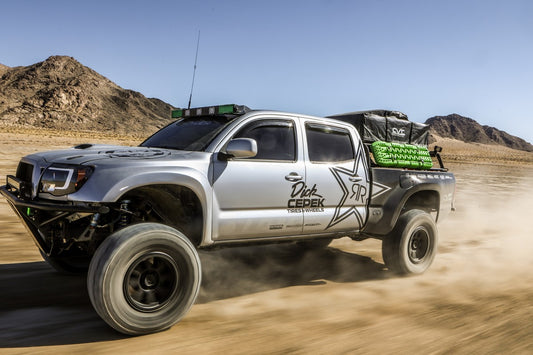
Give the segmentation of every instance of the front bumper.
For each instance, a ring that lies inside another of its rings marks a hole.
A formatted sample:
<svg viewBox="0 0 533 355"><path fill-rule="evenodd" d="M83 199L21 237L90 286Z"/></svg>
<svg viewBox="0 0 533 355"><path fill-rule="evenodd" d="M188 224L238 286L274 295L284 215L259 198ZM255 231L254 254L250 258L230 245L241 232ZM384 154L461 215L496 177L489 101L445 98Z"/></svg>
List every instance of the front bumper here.
<svg viewBox="0 0 533 355"><path fill-rule="evenodd" d="M42 231L48 226L57 221L77 213L105 214L109 212L110 208L106 205L91 203L68 201L70 202L53 202L45 201L24 197L26 188L20 180L12 176L8 176L6 185L0 187L0 193L19 217L39 248L46 253L50 253L51 247Z"/></svg>
<svg viewBox="0 0 533 355"><path fill-rule="evenodd" d="M22 208L30 208L47 211L71 212L90 213L100 213L104 214L109 212L109 207L102 205L82 203L59 203L55 202L51 203L34 200L30 200L22 199L17 196L18 194L16 188L15 190L9 185L0 186L0 192L7 200L10 205Z"/></svg>

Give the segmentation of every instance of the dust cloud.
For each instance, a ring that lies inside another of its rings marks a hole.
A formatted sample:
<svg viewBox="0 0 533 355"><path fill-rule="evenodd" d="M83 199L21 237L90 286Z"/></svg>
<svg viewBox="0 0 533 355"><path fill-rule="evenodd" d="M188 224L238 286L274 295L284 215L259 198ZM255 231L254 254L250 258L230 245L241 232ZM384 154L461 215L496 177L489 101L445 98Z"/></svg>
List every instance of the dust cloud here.
<svg viewBox="0 0 533 355"><path fill-rule="evenodd" d="M457 272L449 276L452 282L454 278L474 286L487 288L519 286L532 281L533 275L530 271L533 264L533 168L486 166L474 166L472 170L464 167L456 167L457 173L456 211L450 218L439 225L439 229L441 237L437 267L452 268Z"/></svg>

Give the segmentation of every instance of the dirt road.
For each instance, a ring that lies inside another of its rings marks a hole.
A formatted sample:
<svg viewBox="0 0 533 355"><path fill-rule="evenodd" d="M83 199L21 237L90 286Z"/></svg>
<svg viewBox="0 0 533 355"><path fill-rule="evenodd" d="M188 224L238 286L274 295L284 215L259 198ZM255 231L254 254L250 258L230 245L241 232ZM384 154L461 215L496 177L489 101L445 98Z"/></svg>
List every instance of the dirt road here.
<svg viewBox="0 0 533 355"><path fill-rule="evenodd" d="M457 211L439 225L440 236L439 253L432 267L424 275L406 278L393 277L382 265L379 241L354 242L348 239L336 240L327 250L310 252L296 260L287 257L282 246L229 249L201 254L204 281L198 302L181 322L165 332L141 337L127 337L113 331L93 311L86 291L84 278L59 275L43 262L31 240L4 201L0 201L0 354L31 353L205 353L420 353L449 354L533 353L533 232L532 221L533 167L501 167L488 165L452 166L457 176ZM20 156L29 152L79 143L79 139L9 137L0 135L0 178L3 182L7 171L13 171Z"/></svg>

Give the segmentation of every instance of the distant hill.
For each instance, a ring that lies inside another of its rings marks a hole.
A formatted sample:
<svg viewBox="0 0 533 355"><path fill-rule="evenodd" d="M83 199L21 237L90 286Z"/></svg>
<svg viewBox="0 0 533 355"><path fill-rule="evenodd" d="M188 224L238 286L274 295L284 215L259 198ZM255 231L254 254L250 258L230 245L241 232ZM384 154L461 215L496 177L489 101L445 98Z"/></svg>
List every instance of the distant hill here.
<svg viewBox="0 0 533 355"><path fill-rule="evenodd" d="M444 138L451 138L470 143L495 144L505 146L514 149L533 152L533 145L518 137L509 134L496 128L480 124L473 119L456 114L452 114L445 116L437 116L429 118L425 123L430 125L430 132Z"/></svg>
<svg viewBox="0 0 533 355"><path fill-rule="evenodd" d="M7 125L66 130L85 130L111 133L132 134L146 136L171 121L170 114L172 106L158 99L146 97L139 92L123 89L108 79L68 56L52 56L44 61L29 66L11 67L0 64L0 125ZM533 152L533 145L519 138L490 126L483 126L472 119L456 114L445 116L435 116L425 122L430 125L432 134L445 138L451 138L467 142L502 145L510 148Z"/></svg>
<svg viewBox="0 0 533 355"><path fill-rule="evenodd" d="M108 79L70 57L64 56L52 56L42 62L24 67L8 67L0 64L0 123L6 125L17 125L58 129L103 131L127 134L150 134L170 121L170 113L172 106L158 99L148 98L135 91L123 89Z"/></svg>
<svg viewBox="0 0 533 355"><path fill-rule="evenodd" d="M10 69L9 67L4 65L0 63L0 76L1 76L9 69Z"/></svg>

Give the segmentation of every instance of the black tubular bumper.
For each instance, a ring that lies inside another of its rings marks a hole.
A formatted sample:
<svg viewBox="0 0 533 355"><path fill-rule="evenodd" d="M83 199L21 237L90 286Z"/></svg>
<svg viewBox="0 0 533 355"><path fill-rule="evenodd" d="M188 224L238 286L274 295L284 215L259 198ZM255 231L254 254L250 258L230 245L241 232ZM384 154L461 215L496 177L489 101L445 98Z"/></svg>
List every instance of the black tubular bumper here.
<svg viewBox="0 0 533 355"><path fill-rule="evenodd" d="M16 186L14 186L8 182L8 185L0 186L0 194L5 197L8 203L21 220L33 239L35 243L43 252L48 254L50 251L50 246L45 242L45 238L40 230L43 226L56 220L67 216L73 213L97 213L104 214L110 212L110 207L103 205L77 204L53 203L22 199L18 197L19 191ZM29 216L30 211L25 211L25 209L32 209L51 212L57 212L57 214L53 214L45 221L37 221Z"/></svg>
<svg viewBox="0 0 533 355"><path fill-rule="evenodd" d="M19 208L30 208L47 211L68 212L102 213L103 214L109 212L109 207L101 205L97 206L93 205L79 204L73 204L51 203L21 199L12 192L8 186L0 186L0 192L12 206Z"/></svg>

